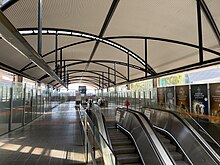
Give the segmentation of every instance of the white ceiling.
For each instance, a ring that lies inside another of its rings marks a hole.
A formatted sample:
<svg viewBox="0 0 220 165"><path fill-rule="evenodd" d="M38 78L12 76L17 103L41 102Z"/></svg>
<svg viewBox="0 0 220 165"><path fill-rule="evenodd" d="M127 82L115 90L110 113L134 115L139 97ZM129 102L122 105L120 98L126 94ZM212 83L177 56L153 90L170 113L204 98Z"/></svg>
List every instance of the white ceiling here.
<svg viewBox="0 0 220 165"><path fill-rule="evenodd" d="M102 37L123 37L119 39L109 39L134 52L145 61L145 41L142 37L155 37L180 41L198 45L197 19L196 6L196 0L156 0L120 0L112 16ZM58 29L78 31L98 36L100 33L113 1L109 0L45 0L43 3L43 28L56 28ZM164 72L173 69L191 64L198 63L198 49L172 43L152 40L148 40L147 44L148 64L158 73ZM9 19L16 28L37 28L38 23L37 20L38 0L20 0L4 11L5 16ZM114 67L114 61L127 63L127 54L120 50L105 43L100 43L97 48L91 60L100 60L111 61L103 64L113 69ZM19 70L20 70L28 64L35 65L8 45L4 41L0 40L0 62ZM88 61L95 46L96 41L92 41L63 49L63 60L66 60L67 65L81 60ZM220 52L220 47L215 35L203 12L202 13L203 46L211 49ZM108 68L92 63L85 63L81 64L68 66L67 70L95 70L101 72L108 72ZM210 11L217 26L220 27L220 12L219 8L220 4L220 0L205 0ZM88 40L85 38L73 36L58 35L58 49L64 46L75 43ZM55 35L43 35L43 55L55 50ZM37 79L41 78L44 74L38 67L22 71L29 75L33 76ZM144 72L139 70L130 68L129 80L132 80L146 76ZM25 38L36 51L37 49L37 35L26 35ZM127 66L117 64L116 67L118 72L127 77ZM80 80L87 79L87 76L95 75L94 73L84 72L74 73L70 76L83 76ZM204 51L204 60L216 59L219 55ZM56 60L54 52L42 58L47 62ZM144 68L140 62L131 57L129 59L131 64ZM48 83L54 79L46 78L41 81ZM49 66L54 70L55 64L49 62ZM125 79L117 78L117 82L124 82ZM124 36L140 37L139 39L135 38L127 38ZM59 59L60 51L58 51L58 61ZM114 76L109 76L113 80ZM94 80L89 78L91 82Z"/></svg>

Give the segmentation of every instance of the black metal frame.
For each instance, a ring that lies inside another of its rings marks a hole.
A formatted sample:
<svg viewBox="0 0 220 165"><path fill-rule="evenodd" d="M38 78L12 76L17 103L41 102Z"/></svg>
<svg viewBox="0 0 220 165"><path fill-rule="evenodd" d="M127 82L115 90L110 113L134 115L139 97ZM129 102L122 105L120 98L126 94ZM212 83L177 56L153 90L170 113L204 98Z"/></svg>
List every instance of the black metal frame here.
<svg viewBox="0 0 220 165"><path fill-rule="evenodd" d="M116 61L100 60L102 61L98 60L93 60L95 61L90 61L90 63L93 63L104 67L114 71L115 70L111 68L106 65L100 63L100 62L105 63L115 63L126 66L128 65L125 63L123 63ZM71 61L76 61L75 63L71 63L67 65L61 66L63 67L59 69L65 68L64 66L68 66L68 67L81 64L88 63L88 61L82 60L81 61L72 59L67 59L62 61L64 61L64 63ZM125 80L127 80L127 79L124 75L117 71L115 72L117 73L116 76ZM48 78L46 77L48 76L44 75L38 80L43 80L44 78ZM136 69L137 69L135 65L134 66L130 64L130 67ZM54 63L54 61L50 61L48 62L47 63L47 64ZM31 67L27 68L30 69L37 67L35 66L33 66ZM65 73L65 69L64 70ZM59 63L59 60L58 61ZM65 75L64 76L65 78Z"/></svg>
<svg viewBox="0 0 220 165"><path fill-rule="evenodd" d="M202 65L203 61L203 44L202 29L202 22L201 13L201 9L200 0L197 0L197 19L198 31L198 35L199 51L199 61Z"/></svg>
<svg viewBox="0 0 220 165"><path fill-rule="evenodd" d="M20 0L8 0L5 4L0 7L0 10L3 11L4 11L14 4L18 1Z"/></svg>
<svg viewBox="0 0 220 165"><path fill-rule="evenodd" d="M41 57L42 55L42 0L38 0L38 53Z"/></svg>
<svg viewBox="0 0 220 165"><path fill-rule="evenodd" d="M98 36L101 38L103 37L106 30L115 11L118 5L119 1L120 0L113 0L113 1L106 17L104 23ZM89 66L90 62L91 61L94 56L96 51L98 47L100 42L96 41L95 45L91 53L88 62L89 60L89 63L86 65L85 70L87 70Z"/></svg>
<svg viewBox="0 0 220 165"><path fill-rule="evenodd" d="M61 35L68 36L72 36L84 38L91 39L86 41L88 42L95 41L101 42L104 44L106 44L119 50L126 53L127 54L131 57L138 61L142 66L145 66L145 62L144 59L143 59L135 53L127 48L113 41L109 40L105 38L100 38L100 37L93 34L91 34L79 31L67 29L49 28L43 28L43 31L47 32L42 34L45 35L56 35L54 34L57 33L60 37ZM37 35L36 28L19 28L18 30L22 33L22 31L32 31L32 33L24 34L21 35L25 36L32 35ZM75 43L74 45L78 44L87 43L84 41L83 43L83 41L79 43ZM50 31L56 32L54 33L50 33L52 32ZM20 69L23 71L24 68ZM62 49L64 49L63 46ZM71 46L73 46L72 44ZM67 48L66 46L65 48ZM43 57L45 57L44 55ZM28 65L30 65L29 63Z"/></svg>
<svg viewBox="0 0 220 165"><path fill-rule="evenodd" d="M71 77L71 73L69 74L70 76L69 78L72 79L70 78L82 78L83 80L83 78L90 78L96 80L100 78L101 76L102 82L103 84L104 80L108 81L112 84L115 85L113 81L107 79L104 75L100 76L83 76L84 77L80 76L72 76Z"/></svg>
<svg viewBox="0 0 220 165"><path fill-rule="evenodd" d="M76 83L80 83L78 82L84 83L93 84L100 88L102 87L100 83L100 86L96 80L80 79L82 78L78 79L74 79L76 78L71 79L70 77L69 82L71 83L76 81ZM57 87L58 84L59 86L59 83L57 83L52 86Z"/></svg>
<svg viewBox="0 0 220 165"><path fill-rule="evenodd" d="M206 16L207 19L217 39L220 46L220 33L218 28L214 20L210 11L209 10L209 9L204 0L200 0L200 4L205 16Z"/></svg>
<svg viewBox="0 0 220 165"><path fill-rule="evenodd" d="M144 79L147 79L175 73L192 69L199 68L219 63L220 58L217 58L210 60L203 61L203 50L214 54L220 56L220 52L219 52L203 47L202 30L202 26L201 9L202 9L220 45L220 34L217 26L204 0L196 0L197 2L196 6L197 10L198 37L199 45L195 45L190 43L185 43L185 42L168 39L153 37L131 36L122 36L110 37L102 38L114 13L115 10L120 0L114 0L109 11L101 30L99 36L73 30L59 29L51 28L47 28L47 35L50 35L48 31L51 30L56 30L56 36L58 31L63 30L71 33L71 37L73 32L81 33L80 37L89 38L89 40L79 42L67 45L59 49L56 44L56 50L55 48L56 55L58 50L61 50L61 54L64 48L93 41L96 41L96 44L91 54L85 70L87 69L91 61L100 42L107 44L121 50L122 51L127 52L123 50L129 51L127 59L128 64L127 65L127 81L130 81L129 74L129 68L132 67L139 70L143 71L143 68L138 66L130 65L129 58L130 56L140 62L144 67L145 75ZM158 73L156 73L152 67L148 64L147 43L149 40L160 41L178 44L191 47L199 50L199 62L192 64ZM123 46L112 41L110 39L120 39L118 38L125 39L145 39L145 61L136 54ZM24 28L20 30L32 30L34 34L25 34L28 35L37 35L42 37L40 25L40 20L38 28L39 33L35 33L36 28ZM1 7L2 12L19 0L10 0ZM115 70L111 68L114 72L114 80L116 85L116 64L125 65L123 62L117 62L113 61ZM66 69L65 64L62 67L62 59L60 55L60 64L61 68L60 77L62 77L62 68ZM30 63L20 70L22 72L28 69L32 68ZM44 57L54 52L55 51L51 51L43 56ZM56 65L55 69L57 74L57 57L55 61ZM108 67L108 80L110 75L110 67ZM43 44L39 42L43 39L38 39L38 45ZM132 54L139 58L141 60L137 60ZM44 74L40 80L47 76ZM68 81L65 74L64 80ZM98 62L104 63L103 59ZM39 47L38 49L39 54L41 54ZM147 73L151 73L148 77ZM134 79L133 82L139 79ZM66 34L59 34L62 35L68 35ZM40 10L40 4L39 6L39 12ZM91 35L89 37L85 35ZM111 44L107 43L111 41ZM73 65L78 64L77 62ZM41 0L39 0L39 5ZM113 45L117 44L117 46ZM70 64L66 65L69 66ZM53 35L55 34L50 34Z"/></svg>

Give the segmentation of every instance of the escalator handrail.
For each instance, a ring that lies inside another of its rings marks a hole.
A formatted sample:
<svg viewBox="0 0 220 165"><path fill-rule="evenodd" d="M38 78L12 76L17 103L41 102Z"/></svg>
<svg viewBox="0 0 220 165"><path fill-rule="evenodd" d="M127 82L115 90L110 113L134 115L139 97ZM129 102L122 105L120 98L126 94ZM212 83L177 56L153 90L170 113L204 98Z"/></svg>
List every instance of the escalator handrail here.
<svg viewBox="0 0 220 165"><path fill-rule="evenodd" d="M181 151L190 164L193 165L192 161L190 159L183 149L177 141L172 134L168 132L168 131L156 126L153 126L154 128L161 131L166 133L167 134L171 137L174 142L175 140L175 143Z"/></svg>
<svg viewBox="0 0 220 165"><path fill-rule="evenodd" d="M99 131L98 132L98 133L104 141L115 157L117 159L115 155L117 154L112 150L112 149L108 143ZM91 119L87 113L88 112L84 112L86 113L87 120L88 118L93 127L97 129L98 131L98 128L96 127ZM93 134L94 136L94 133L91 127L90 127Z"/></svg>
<svg viewBox="0 0 220 165"><path fill-rule="evenodd" d="M150 140L150 142L153 147L153 148L160 160L162 162L165 164L166 164L166 160L164 160L164 156L161 156L164 154L161 154L162 151L158 149L156 144L155 143L152 139L152 135L150 135L146 128L146 127L140 118L134 111L135 110L131 110L123 108L118 108L115 110L120 109L121 111L125 111L128 112L132 114L136 117L139 122L141 126L144 130L146 135L147 135L149 140ZM173 163L171 164L176 164L172 157L171 158L170 154L168 154L166 150L163 148L169 158L169 160ZM152 130L152 126L150 122L148 121L150 120L146 120L148 124L149 125L151 130L154 132L155 136L156 136L156 135L153 129ZM145 116L141 116L144 117L145 119ZM142 158L142 155L141 156Z"/></svg>
<svg viewBox="0 0 220 165"><path fill-rule="evenodd" d="M195 122L196 124L199 128L200 129L213 141L215 145L217 145L220 149L220 144L205 130L191 115L186 112L187 113L183 113L186 114L192 121L193 119L194 124ZM179 111L175 112L176 113L182 114L180 113L182 112L177 112Z"/></svg>
<svg viewBox="0 0 220 165"><path fill-rule="evenodd" d="M157 108L149 108L152 109L165 112L172 114L174 116L184 124L184 126L186 126L196 138L205 149L206 147L206 150L211 156L215 161L220 162L220 157L214 150L202 137L187 121L179 116L175 113L168 110L161 109Z"/></svg>
<svg viewBox="0 0 220 165"><path fill-rule="evenodd" d="M129 110L134 111L142 116L148 123L151 127L152 128L154 128L153 124L150 122L146 115L145 116L142 112L134 110L129 109ZM177 143L178 146L182 151L184 155L187 159L189 163L190 162L192 164L193 164L187 155L183 150L181 146ZM169 156L171 156L169 157L173 160L172 156L170 154L165 147L164 148ZM160 141L160 140L156 133L154 129L153 130L154 134L156 135L159 141ZM164 146L162 142L161 141L162 146Z"/></svg>
<svg viewBox="0 0 220 165"><path fill-rule="evenodd" d="M212 140L212 142L220 148L220 144L205 130L191 115L189 113L185 112L184 114L186 114L199 128L200 129ZM159 108L153 108L149 106L150 107L141 107L144 108L148 108L160 110L165 111L167 111L171 113L175 113L173 114L178 113L180 114L183 113L178 111L172 112L171 111ZM173 106L175 106L174 104Z"/></svg>
<svg viewBox="0 0 220 165"><path fill-rule="evenodd" d="M113 149L110 138L109 134L107 130L106 121L104 115L102 113L102 118L104 125L105 130L108 142L109 145L112 150L113 150Z"/></svg>

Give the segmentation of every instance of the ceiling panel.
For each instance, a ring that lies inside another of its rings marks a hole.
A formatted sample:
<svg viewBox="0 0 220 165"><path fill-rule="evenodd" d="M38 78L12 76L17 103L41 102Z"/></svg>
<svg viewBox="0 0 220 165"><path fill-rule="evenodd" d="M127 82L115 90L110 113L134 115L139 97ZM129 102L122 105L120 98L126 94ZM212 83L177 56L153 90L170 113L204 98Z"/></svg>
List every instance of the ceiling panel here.
<svg viewBox="0 0 220 165"><path fill-rule="evenodd" d="M47 0L43 2L43 27L49 27L60 28L73 29L92 33L97 34L99 33L112 2L112 0L97 0L93 1L89 0L85 0L81 1L77 0ZM10 20L17 28L28 27L37 27L37 6L38 8L37 0L32 1L28 0L20 0L4 12Z"/></svg>
<svg viewBox="0 0 220 165"><path fill-rule="evenodd" d="M146 76L145 75L145 73L141 71L137 71L137 70L131 68L130 71L130 80L136 79L142 77Z"/></svg>
<svg viewBox="0 0 220 165"><path fill-rule="evenodd" d="M96 52L93 58L93 60L105 60L120 61L126 61L127 59L127 54L111 46L104 44L100 43Z"/></svg>
<svg viewBox="0 0 220 165"><path fill-rule="evenodd" d="M142 39L116 39L112 40L116 42L117 43L118 43L123 46L130 50L136 54L141 58L144 60L145 60L145 41ZM130 63L138 66L142 66L142 64L132 57L130 55ZM126 59L127 61L127 58Z"/></svg>
<svg viewBox="0 0 220 165"><path fill-rule="evenodd" d="M172 69L173 68L198 62L198 50L193 48L190 48L185 46L181 46L174 44L165 43L163 42L151 41L147 44L149 45L148 50L148 61L149 63L153 68L155 70L158 72L165 71L165 69L168 70L172 65Z"/></svg>
<svg viewBox="0 0 220 165"><path fill-rule="evenodd" d="M104 36L119 36L128 35L151 36L155 36L163 38L167 38L190 42L197 43L197 34L196 11L196 1L190 0L174 0L176 1L170 0L156 0L121 0L106 32ZM191 30L185 30L189 28Z"/></svg>
<svg viewBox="0 0 220 165"><path fill-rule="evenodd" d="M111 19L103 37L126 36L143 36L165 38L198 44L196 4L196 0L170 0L166 1L162 0L120 0L114 14ZM98 35L103 25L105 19L112 3L112 0L82 0L48 0L43 2L43 27L77 30ZM198 62L198 49L191 48L170 43L149 40L147 49L148 51L148 62L156 72L163 72L168 70ZM15 27L20 28L37 27L37 0L32 1L28 0L20 0L4 12L4 13L14 25ZM31 61L27 59L1 40L0 45L1 52L0 61L17 69L21 69ZM95 45L94 41L78 45L63 49L63 60L88 60ZM107 60L127 63L127 54L115 48L105 44L100 43L92 60ZM203 12L202 13L203 41L204 46L216 51L220 52L219 44ZM132 39L111 39L115 42L131 50L145 60L144 44L144 40ZM219 8L220 2L217 0L205 0L218 27L220 27L220 12ZM76 43L88 39L71 36L58 35L58 47L62 47L72 43ZM55 36L49 35L43 35L43 55L55 49ZM45 73L36 67L25 71L30 75L40 78ZM144 76L145 73L135 69L130 68L130 79L133 79ZM25 36L26 40L30 43L35 50L37 50L37 35L33 36ZM88 70L97 70L107 72L107 68L90 63ZM117 65L116 67L119 72L127 77L127 66L123 66ZM215 59L217 56L204 51L204 60ZM70 66L67 69L85 69L87 64L85 63L80 65ZM52 53L44 58L45 61L54 61L56 53ZM139 66L144 67L141 63L130 57L130 63ZM113 68L113 63L103 63L107 66ZM93 75L90 73L76 73L80 75ZM66 61L67 66L75 61ZM54 70L54 63L49 64ZM51 81L51 78L46 78L46 82ZM123 80L117 79L118 83ZM58 51L58 61L60 55ZM115 77L111 76L111 79Z"/></svg>
<svg viewBox="0 0 220 165"><path fill-rule="evenodd" d="M15 49L7 43L4 40L0 39L0 62L13 67L14 68L20 70L25 65L31 61L25 57Z"/></svg>
<svg viewBox="0 0 220 165"><path fill-rule="evenodd" d="M202 32L203 36L203 46L207 48L212 48L217 46L220 47L220 46L217 39L215 34L214 33L214 32L211 27L208 21L207 20L206 15L205 17L204 12L202 12L202 26L203 34Z"/></svg>
<svg viewBox="0 0 220 165"><path fill-rule="evenodd" d="M220 16L219 18L220 12L219 8L220 6L220 1L218 0L204 0L208 7L213 17L214 21L215 21L218 28L219 30L220 28Z"/></svg>

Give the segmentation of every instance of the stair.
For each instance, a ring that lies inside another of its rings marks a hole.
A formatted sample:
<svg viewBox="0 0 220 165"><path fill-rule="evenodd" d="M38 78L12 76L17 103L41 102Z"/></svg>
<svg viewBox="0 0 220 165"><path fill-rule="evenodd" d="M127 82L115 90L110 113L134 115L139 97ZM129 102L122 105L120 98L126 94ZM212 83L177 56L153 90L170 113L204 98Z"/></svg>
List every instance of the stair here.
<svg viewBox="0 0 220 165"><path fill-rule="evenodd" d="M110 139L112 144L113 150L116 155L117 161L118 159L119 164L124 165L142 165L140 157L134 144L133 143L126 134L125 134L118 129L114 127L109 127L108 130Z"/></svg>
<svg viewBox="0 0 220 165"><path fill-rule="evenodd" d="M163 144L164 146L167 150L177 165L190 165L184 160L184 156L183 154L179 152L178 148L179 147L173 144L175 143L172 143L170 139L164 135L158 132L157 133L157 134L160 140Z"/></svg>

